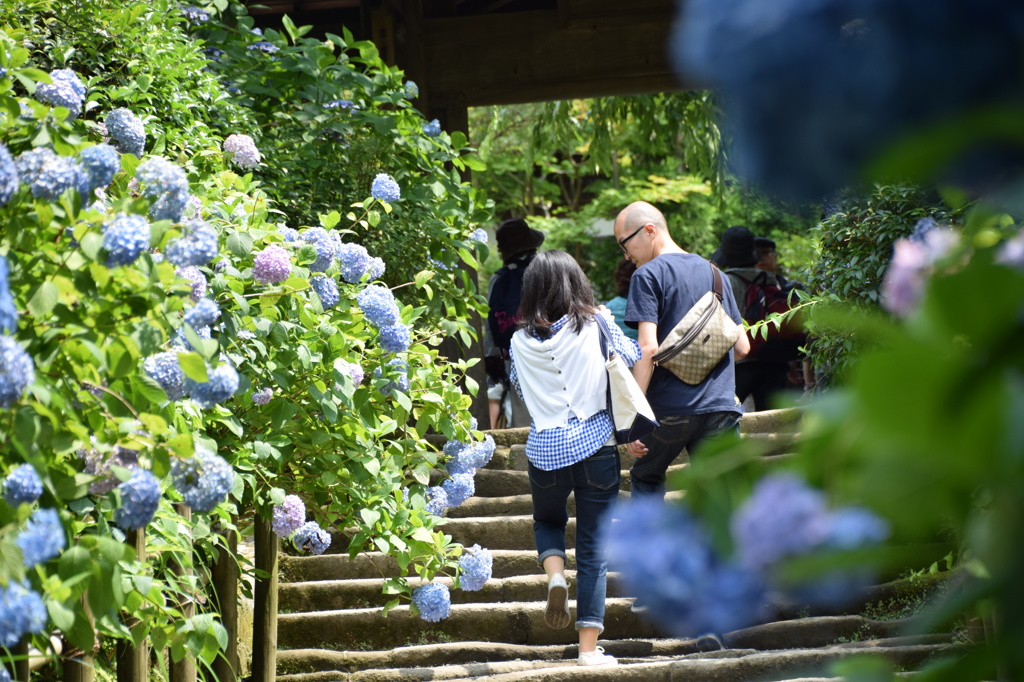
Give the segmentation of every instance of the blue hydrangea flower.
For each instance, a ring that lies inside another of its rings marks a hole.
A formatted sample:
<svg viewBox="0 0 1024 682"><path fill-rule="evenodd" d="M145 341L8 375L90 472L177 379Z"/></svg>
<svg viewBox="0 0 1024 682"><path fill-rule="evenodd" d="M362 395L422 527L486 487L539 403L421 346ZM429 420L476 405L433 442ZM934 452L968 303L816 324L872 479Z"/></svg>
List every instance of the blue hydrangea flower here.
<svg viewBox="0 0 1024 682"><path fill-rule="evenodd" d="M143 187L143 193L147 196L157 198L150 210L150 215L156 220L165 220L180 221L184 209L188 202L189 190L187 178L183 169L163 158L156 157L148 159L139 165L136 171L136 177Z"/></svg>
<svg viewBox="0 0 1024 682"><path fill-rule="evenodd" d="M143 369L147 376L157 382L164 391L170 401L178 400L184 396L184 376L178 361L177 352L168 351L159 353L145 359L143 363Z"/></svg>
<svg viewBox="0 0 1024 682"><path fill-rule="evenodd" d="M256 334L249 330L239 330L236 335L237 338L241 340L247 340L256 339Z"/></svg>
<svg viewBox="0 0 1024 682"><path fill-rule="evenodd" d="M416 83L412 80L408 80L405 84L405 91L406 99L416 99L419 95L419 89Z"/></svg>
<svg viewBox="0 0 1024 682"><path fill-rule="evenodd" d="M202 513L209 512L226 499L234 484L234 473L230 464L220 456L197 445L194 457L184 460L177 458L172 462L171 471L172 482L186 503L192 510Z"/></svg>
<svg viewBox="0 0 1024 682"><path fill-rule="evenodd" d="M144 123L134 113L125 108L117 108L108 113L104 120L111 141L118 151L139 157L143 156L146 135Z"/></svg>
<svg viewBox="0 0 1024 682"><path fill-rule="evenodd" d="M39 101L54 107L63 107L69 110L68 121L74 120L81 112L86 92L86 88L75 72L69 69L58 69L49 73L53 84L40 83L37 87L34 97Z"/></svg>
<svg viewBox="0 0 1024 682"><path fill-rule="evenodd" d="M331 544L331 537L328 532L320 528L316 522L311 521L306 523L296 530L292 538L293 544L297 550L308 552L313 555L322 555Z"/></svg>
<svg viewBox="0 0 1024 682"><path fill-rule="evenodd" d="M620 572L627 590L648 605L650 617L676 636L692 637L707 633L723 633L756 624L765 614L765 589L756 573L721 561L714 552L707 537L687 511L660 499L642 498L616 508L618 522L606 524L604 545L610 569Z"/></svg>
<svg viewBox="0 0 1024 682"><path fill-rule="evenodd" d="M370 268L371 259L365 247L357 244L344 243L339 246L337 255L340 265L342 278L347 282L354 284L359 283Z"/></svg>
<svg viewBox="0 0 1024 682"><path fill-rule="evenodd" d="M849 550L880 543L887 539L890 531L888 523L873 512L866 508L858 506L847 506L829 512L825 522L827 530L824 546L831 549Z"/></svg>
<svg viewBox="0 0 1024 682"><path fill-rule="evenodd" d="M0 335L0 407L9 407L20 398L26 389L34 380L34 365L31 358L13 338L5 335Z"/></svg>
<svg viewBox="0 0 1024 682"><path fill-rule="evenodd" d="M380 328L380 345L386 352L397 353L407 350L411 342L411 330L407 325L400 323Z"/></svg>
<svg viewBox="0 0 1024 682"><path fill-rule="evenodd" d="M191 289L191 300L198 301L205 297L208 284L206 277L196 266L176 267L175 276L189 282Z"/></svg>
<svg viewBox="0 0 1024 682"><path fill-rule="evenodd" d="M286 495L282 504L274 507L273 512L272 529L274 533L280 537L288 537L305 524L306 509L302 500L296 495Z"/></svg>
<svg viewBox="0 0 1024 682"><path fill-rule="evenodd" d="M184 318L185 322L195 328L212 326L220 316L221 312L217 304L210 299L204 298L185 313Z"/></svg>
<svg viewBox="0 0 1024 682"><path fill-rule="evenodd" d="M121 498L121 505L114 513L114 523L124 530L135 530L145 528L152 520L159 505L162 493L159 483L155 476L147 470L137 467L132 470L131 477L118 486Z"/></svg>
<svg viewBox="0 0 1024 682"><path fill-rule="evenodd" d="M441 486L430 486L425 491L425 496L427 501L425 507L426 512L439 516L442 516L449 506L450 506L446 490Z"/></svg>
<svg viewBox="0 0 1024 682"><path fill-rule="evenodd" d="M76 453L85 463L83 473L93 476L103 477L90 483L89 492L95 495L105 495L120 485L121 481L113 474L113 466L129 469L138 466L138 451L116 446L111 454L105 458L103 454L94 449L81 449ZM95 436L91 437L95 443Z"/></svg>
<svg viewBox="0 0 1024 682"><path fill-rule="evenodd" d="M6 145L0 142L0 206L4 206L18 188L20 181L17 167Z"/></svg>
<svg viewBox="0 0 1024 682"><path fill-rule="evenodd" d="M436 137L440 135L441 131L441 127L438 119L435 119L423 125L422 128L423 133L428 137Z"/></svg>
<svg viewBox="0 0 1024 682"><path fill-rule="evenodd" d="M42 482L35 469L29 464L25 463L15 467L4 481L3 494L5 501L12 506L16 507L23 503L32 504L40 497L43 491Z"/></svg>
<svg viewBox="0 0 1024 682"><path fill-rule="evenodd" d="M41 508L34 511L23 529L18 533L15 542L22 551L23 561L26 568L31 568L58 555L66 547L66 536L58 514L56 510L47 508Z"/></svg>
<svg viewBox="0 0 1024 682"><path fill-rule="evenodd" d="M468 235L468 240L475 241L481 243L488 243L489 239L487 232L482 228L477 228Z"/></svg>
<svg viewBox="0 0 1024 682"><path fill-rule="evenodd" d="M231 161L244 170L248 170L257 166L262 158L253 140L250 136L242 134L233 134L224 140L223 145L223 150L232 155Z"/></svg>
<svg viewBox="0 0 1024 682"><path fill-rule="evenodd" d="M20 643L24 636L43 633L48 619L47 611L41 596L33 590L27 581L17 581L11 580L6 587L0 585L0 645L10 648Z"/></svg>
<svg viewBox="0 0 1024 682"><path fill-rule="evenodd" d="M104 224L102 231L103 235L103 248L108 252L107 267L133 264L143 252L149 247L150 239L150 223L140 215L120 213L111 220Z"/></svg>
<svg viewBox="0 0 1024 682"><path fill-rule="evenodd" d="M184 327L181 327L176 330L175 336L171 340L172 345L190 351L196 350L189 341ZM200 339L212 339L211 328L207 326L193 327L193 330Z"/></svg>
<svg viewBox="0 0 1024 682"><path fill-rule="evenodd" d="M323 105L324 108L335 108L344 110L347 109L357 110L360 108L350 100L340 99L325 102Z"/></svg>
<svg viewBox="0 0 1024 682"><path fill-rule="evenodd" d="M451 607L450 592L447 586L440 583L433 582L421 586L414 590L412 600L419 612L421 619L428 622L437 622L449 616Z"/></svg>
<svg viewBox="0 0 1024 682"><path fill-rule="evenodd" d="M370 264L367 272L369 281L372 281L381 278L385 272L385 263L380 257L372 257L370 260Z"/></svg>
<svg viewBox="0 0 1024 682"><path fill-rule="evenodd" d="M336 370L342 374L346 374L351 378L354 385L359 386L362 382L364 378L364 372L361 366L356 363L352 363L342 360L338 360L335 364Z"/></svg>
<svg viewBox="0 0 1024 682"><path fill-rule="evenodd" d="M172 263L178 266L185 266L192 265L199 266L206 265L215 258L219 251L217 233L204 221L196 219L185 222L182 236L170 242L165 251L166 258Z"/></svg>
<svg viewBox="0 0 1024 682"><path fill-rule="evenodd" d="M381 387L381 393L385 396L391 396L394 390L399 390L403 392L408 392L410 385L408 374L408 365L402 358L394 358L384 365L393 371L388 373L394 377L389 379L388 383ZM382 368L379 367L374 370L375 376L380 377L383 375Z"/></svg>
<svg viewBox="0 0 1024 682"><path fill-rule="evenodd" d="M466 591L479 591L492 576L493 559L490 551L483 548L478 544L474 544L472 547L464 548L464 553L458 562L461 571L460 580L460 588Z"/></svg>
<svg viewBox="0 0 1024 682"><path fill-rule="evenodd" d="M357 302L369 322L379 328L387 327L400 322L400 313L391 290L381 285L369 285L357 295Z"/></svg>
<svg viewBox="0 0 1024 682"><path fill-rule="evenodd" d="M269 41L262 40L247 46L247 49L252 50L258 50L269 54L276 53L279 49L278 47Z"/></svg>
<svg viewBox="0 0 1024 682"><path fill-rule="evenodd" d="M100 143L79 152L80 163L88 179L89 189L95 189L105 187L111 183L115 175L120 169L120 157L115 149L109 145Z"/></svg>
<svg viewBox="0 0 1024 682"><path fill-rule="evenodd" d="M33 196L48 201L57 201L63 192L72 189L78 190L84 199L89 193L89 179L82 167L74 158L62 156L45 147L38 147L22 153L14 160L20 179L29 185Z"/></svg>
<svg viewBox="0 0 1024 682"><path fill-rule="evenodd" d="M10 290L9 281L9 270L6 256L0 255L0 333L8 333L12 334L16 331L18 319L18 312Z"/></svg>
<svg viewBox="0 0 1024 682"><path fill-rule="evenodd" d="M283 225L278 228L278 233L282 235L284 242L294 242L298 240L298 232L296 229Z"/></svg>
<svg viewBox="0 0 1024 682"><path fill-rule="evenodd" d="M267 247L255 257L252 271L254 279L260 284L270 284L279 283L287 280L291 272L290 254L282 247L272 244Z"/></svg>
<svg viewBox="0 0 1024 682"><path fill-rule="evenodd" d="M317 227L305 230L301 235L302 240L314 246L317 252L317 258L313 263L309 265L309 269L314 272L324 272L330 267L337 253L338 244L332 235L323 228Z"/></svg>
<svg viewBox="0 0 1024 682"><path fill-rule="evenodd" d="M208 382L196 382L186 375L184 380L186 392L200 407L208 408L231 398L237 390L239 385L239 377L235 368L226 362L222 362L215 368L207 367Z"/></svg>
<svg viewBox="0 0 1024 682"><path fill-rule="evenodd" d="M476 470L485 467L491 460L495 447L495 443L492 436L488 434L483 441L473 441L467 444L459 441L450 441L446 443L443 449L448 458L446 468L450 474L463 474L472 473Z"/></svg>
<svg viewBox="0 0 1024 682"><path fill-rule="evenodd" d="M995 262L999 264L1024 270L1024 231L1020 231L1016 235L1005 241L1000 245L996 253Z"/></svg>
<svg viewBox="0 0 1024 682"><path fill-rule="evenodd" d="M377 200L389 203L393 203L399 199L401 195L399 184L389 175L384 173L378 173L371 186L371 196Z"/></svg>
<svg viewBox="0 0 1024 682"><path fill-rule="evenodd" d="M273 389L266 387L252 393L252 402L257 405L264 405L268 403L273 396Z"/></svg>
<svg viewBox="0 0 1024 682"><path fill-rule="evenodd" d="M470 473L460 473L452 475L442 483L442 487L447 495L449 507L457 507L475 494L474 476Z"/></svg>
<svg viewBox="0 0 1024 682"><path fill-rule="evenodd" d="M322 275L313 275L310 280L311 286L318 296L324 310L327 310L337 305L340 300L340 294L336 282L332 278Z"/></svg>
<svg viewBox="0 0 1024 682"><path fill-rule="evenodd" d="M741 563L752 570L761 571L788 556L802 555L824 542L827 530L826 519L827 505L823 495L810 487L799 477L789 473L768 475L760 480L747 500L736 510L731 521L731 528Z"/></svg>
<svg viewBox="0 0 1024 682"><path fill-rule="evenodd" d="M209 13L204 10L203 9L191 6L184 6L180 8L180 10L185 18L189 20L189 22L195 25L206 23L210 18Z"/></svg>

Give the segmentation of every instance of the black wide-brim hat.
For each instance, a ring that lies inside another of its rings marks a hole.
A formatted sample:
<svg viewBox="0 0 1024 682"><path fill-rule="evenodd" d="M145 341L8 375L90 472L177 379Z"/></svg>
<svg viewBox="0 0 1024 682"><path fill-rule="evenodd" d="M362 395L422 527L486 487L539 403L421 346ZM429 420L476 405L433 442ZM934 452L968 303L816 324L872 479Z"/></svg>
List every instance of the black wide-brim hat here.
<svg viewBox="0 0 1024 682"><path fill-rule="evenodd" d="M529 227L525 220L516 218L505 221L496 230L497 247L503 259L507 259L523 251L534 250L540 247L544 241L545 237L543 232Z"/></svg>
<svg viewBox="0 0 1024 682"><path fill-rule="evenodd" d="M749 229L743 226L731 226L722 235L719 247L712 256L711 260L722 268L735 268L752 267L760 260L760 256L754 244L754 236Z"/></svg>

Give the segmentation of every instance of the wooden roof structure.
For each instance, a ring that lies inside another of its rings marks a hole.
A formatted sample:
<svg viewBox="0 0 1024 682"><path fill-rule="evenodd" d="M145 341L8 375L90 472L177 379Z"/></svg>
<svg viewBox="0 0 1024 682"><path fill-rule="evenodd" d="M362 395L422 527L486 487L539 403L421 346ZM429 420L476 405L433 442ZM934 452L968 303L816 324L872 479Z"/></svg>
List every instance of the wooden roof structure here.
<svg viewBox="0 0 1024 682"><path fill-rule="evenodd" d="M251 14L260 26L275 26L285 13L298 25L313 25L315 34L338 33L344 25L359 38L373 40L387 63L399 66L420 87L420 108L428 118L439 118L445 130L467 130L467 107L680 90L685 87L672 72L667 59L668 36L676 13L677 0L252 0Z"/></svg>

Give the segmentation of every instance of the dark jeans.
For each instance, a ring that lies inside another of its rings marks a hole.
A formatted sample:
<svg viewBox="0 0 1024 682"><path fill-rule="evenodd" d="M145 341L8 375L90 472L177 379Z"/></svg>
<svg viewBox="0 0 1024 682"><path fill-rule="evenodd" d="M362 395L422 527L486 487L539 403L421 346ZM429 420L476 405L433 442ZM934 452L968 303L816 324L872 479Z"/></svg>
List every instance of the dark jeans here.
<svg viewBox="0 0 1024 682"><path fill-rule="evenodd" d="M749 396L753 397L755 410L760 411L778 407L774 403L782 392L790 388L788 377L789 367L788 363L780 362L750 361L735 364L735 372L737 396L742 403Z"/></svg>
<svg viewBox="0 0 1024 682"><path fill-rule="evenodd" d="M529 463L529 474L533 508L535 541L540 563L550 556L566 557L565 533L568 520L567 500L570 493L575 493L576 513L577 616L576 628L596 628L602 631L605 606L607 561L598 550L599 524L608 521L606 513L617 496L620 482L620 461L617 448L605 445L589 457L571 466L551 471L540 470Z"/></svg>
<svg viewBox="0 0 1024 682"><path fill-rule="evenodd" d="M740 414L731 411L704 414L658 417L660 426L642 441L649 451L646 455L635 460L630 472L631 477L632 497L636 498L646 495L664 497L667 468L685 448L691 456L704 439L732 430L738 430Z"/></svg>

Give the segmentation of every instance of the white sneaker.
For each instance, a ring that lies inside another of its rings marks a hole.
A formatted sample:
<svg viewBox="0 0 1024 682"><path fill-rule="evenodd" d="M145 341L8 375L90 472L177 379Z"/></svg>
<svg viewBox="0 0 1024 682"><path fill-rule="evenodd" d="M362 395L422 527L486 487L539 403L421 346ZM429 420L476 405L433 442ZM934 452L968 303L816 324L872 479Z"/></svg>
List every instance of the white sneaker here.
<svg viewBox="0 0 1024 682"><path fill-rule="evenodd" d="M581 652L578 657L578 666L617 666L618 662L615 657L605 654L603 648L598 646L595 651L585 653Z"/></svg>
<svg viewBox="0 0 1024 682"><path fill-rule="evenodd" d="M548 584L548 595L545 616L545 624L554 629L561 629L567 627L570 622L570 614L568 604L568 594L567 583L563 574L559 573L552 576Z"/></svg>

